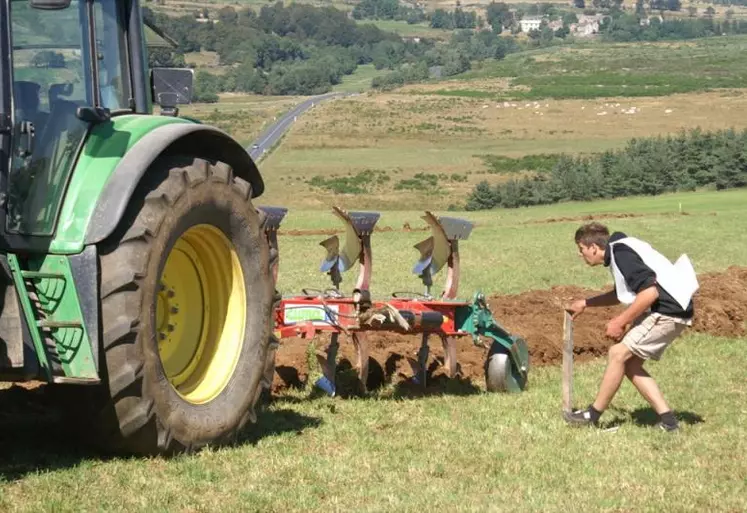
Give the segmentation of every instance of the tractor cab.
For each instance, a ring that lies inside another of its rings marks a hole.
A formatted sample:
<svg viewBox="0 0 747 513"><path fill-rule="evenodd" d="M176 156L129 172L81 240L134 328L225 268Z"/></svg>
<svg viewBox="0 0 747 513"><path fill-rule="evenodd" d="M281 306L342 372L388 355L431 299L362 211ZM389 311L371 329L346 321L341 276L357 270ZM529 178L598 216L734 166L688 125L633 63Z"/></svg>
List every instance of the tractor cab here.
<svg viewBox="0 0 747 513"><path fill-rule="evenodd" d="M110 120L113 116L137 113L147 114L151 106L151 91L146 91L146 63L142 50L143 30L137 1L107 0L0 0L2 31L0 74L0 104L3 158L1 163L3 200L0 229L10 247L24 246L29 239L41 243L54 234L59 210L70 175L79 157L79 151L92 127Z"/></svg>

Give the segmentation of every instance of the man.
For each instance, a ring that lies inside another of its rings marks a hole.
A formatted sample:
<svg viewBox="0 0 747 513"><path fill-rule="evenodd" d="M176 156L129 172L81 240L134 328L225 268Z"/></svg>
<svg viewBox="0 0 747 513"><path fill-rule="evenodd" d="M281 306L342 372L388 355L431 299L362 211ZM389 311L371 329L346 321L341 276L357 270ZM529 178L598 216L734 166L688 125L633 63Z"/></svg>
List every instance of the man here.
<svg viewBox="0 0 747 513"><path fill-rule="evenodd" d="M684 255L674 264L646 243L620 232L610 235L607 226L594 222L582 226L576 231L575 239L580 255L588 265L610 267L616 288L608 292L591 298L575 300L567 308L575 320L587 307L611 306L621 303L629 305L622 313L609 321L606 328L606 335L617 342L609 348L608 361L598 393L594 401L587 409L572 412L565 417L570 425L597 425L599 418L609 405L626 375L642 396L648 401L659 416L658 427L669 432L678 429L678 422L654 380L643 367L648 359L659 360L667 347L692 323L693 309L692 297L698 288L696 276L688 257ZM633 326L626 332L627 325Z"/></svg>

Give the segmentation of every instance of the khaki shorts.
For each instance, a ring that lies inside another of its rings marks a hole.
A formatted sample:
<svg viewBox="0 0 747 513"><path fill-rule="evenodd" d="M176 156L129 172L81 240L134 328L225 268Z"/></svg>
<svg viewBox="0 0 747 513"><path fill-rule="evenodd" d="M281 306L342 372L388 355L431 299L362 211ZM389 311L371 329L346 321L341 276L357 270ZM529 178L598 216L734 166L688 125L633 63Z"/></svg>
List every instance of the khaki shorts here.
<svg viewBox="0 0 747 513"><path fill-rule="evenodd" d="M646 313L637 319L634 324L621 341L632 353L644 360L659 360L666 349L682 332L687 327L692 324L691 320L677 318L655 313Z"/></svg>

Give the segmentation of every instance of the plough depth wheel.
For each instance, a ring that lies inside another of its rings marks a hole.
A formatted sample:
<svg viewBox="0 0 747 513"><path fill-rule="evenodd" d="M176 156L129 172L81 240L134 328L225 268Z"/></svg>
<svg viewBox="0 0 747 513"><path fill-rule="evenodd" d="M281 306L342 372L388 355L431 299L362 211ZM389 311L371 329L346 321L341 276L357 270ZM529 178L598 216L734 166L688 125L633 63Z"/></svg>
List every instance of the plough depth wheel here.
<svg viewBox="0 0 747 513"><path fill-rule="evenodd" d="M492 344L485 363L485 369L486 389L490 392L518 392L524 390L527 384L526 372L528 365L528 355L524 364L518 364L513 361L509 352L503 345L496 341ZM518 352L527 354L526 343L521 339L516 339L515 343L517 347ZM523 365L525 369L523 373L521 369Z"/></svg>

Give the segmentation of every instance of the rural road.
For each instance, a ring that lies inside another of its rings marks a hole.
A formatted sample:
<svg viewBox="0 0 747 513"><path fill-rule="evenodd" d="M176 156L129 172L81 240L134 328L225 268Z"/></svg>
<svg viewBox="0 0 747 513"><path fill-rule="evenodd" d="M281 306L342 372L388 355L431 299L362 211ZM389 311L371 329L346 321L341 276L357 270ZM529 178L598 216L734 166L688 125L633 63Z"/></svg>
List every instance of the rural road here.
<svg viewBox="0 0 747 513"><path fill-rule="evenodd" d="M297 117L317 104L323 101L339 97L344 97L353 95L357 93L328 93L312 97L304 101L293 108L265 130L246 150L255 162L265 155L296 120Z"/></svg>

